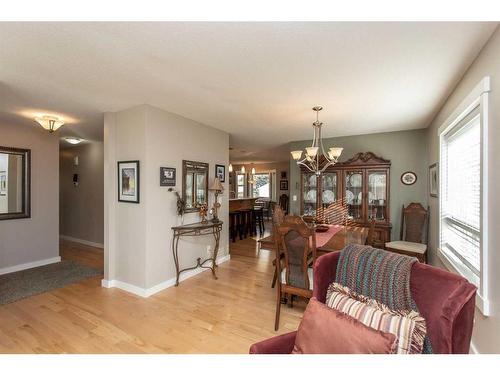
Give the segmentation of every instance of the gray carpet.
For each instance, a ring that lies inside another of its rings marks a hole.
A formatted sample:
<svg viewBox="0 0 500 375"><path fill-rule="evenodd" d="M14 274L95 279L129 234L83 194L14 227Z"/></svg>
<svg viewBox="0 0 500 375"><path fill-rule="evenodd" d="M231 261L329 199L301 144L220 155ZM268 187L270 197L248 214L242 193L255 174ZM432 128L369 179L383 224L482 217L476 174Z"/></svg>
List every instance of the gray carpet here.
<svg viewBox="0 0 500 375"><path fill-rule="evenodd" d="M4 275L0 275L0 305L9 303L35 295L39 294L93 277L102 275L102 271L71 261L63 261L56 263Z"/></svg>

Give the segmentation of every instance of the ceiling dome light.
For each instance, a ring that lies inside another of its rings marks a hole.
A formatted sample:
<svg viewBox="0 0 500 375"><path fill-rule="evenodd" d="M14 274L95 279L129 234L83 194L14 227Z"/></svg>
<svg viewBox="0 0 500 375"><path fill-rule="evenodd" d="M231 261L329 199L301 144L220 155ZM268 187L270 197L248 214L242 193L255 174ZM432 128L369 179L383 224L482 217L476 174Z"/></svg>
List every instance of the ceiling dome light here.
<svg viewBox="0 0 500 375"><path fill-rule="evenodd" d="M71 144L75 145L80 143L84 140L83 139L74 137L67 137L63 139L65 140L65 141Z"/></svg>
<svg viewBox="0 0 500 375"><path fill-rule="evenodd" d="M57 117L53 116L46 116L48 115L40 117L35 117L34 120L38 123L45 129L52 133L64 125L64 121L63 121Z"/></svg>

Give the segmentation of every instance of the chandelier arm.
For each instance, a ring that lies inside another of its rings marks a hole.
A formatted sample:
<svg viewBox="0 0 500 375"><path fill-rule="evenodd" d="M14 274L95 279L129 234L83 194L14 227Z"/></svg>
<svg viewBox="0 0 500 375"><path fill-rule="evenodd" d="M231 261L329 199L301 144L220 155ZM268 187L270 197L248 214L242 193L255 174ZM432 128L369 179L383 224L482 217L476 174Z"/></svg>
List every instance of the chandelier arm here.
<svg viewBox="0 0 500 375"><path fill-rule="evenodd" d="M319 127L319 142L321 147L321 151L323 155L327 161L327 162L331 162L333 160L329 157L328 153L325 152L322 138L321 129L321 124Z"/></svg>
<svg viewBox="0 0 500 375"><path fill-rule="evenodd" d="M301 165L308 169L311 172L315 173L316 172L312 169L306 164L302 161L298 161L297 164L297 165Z"/></svg>

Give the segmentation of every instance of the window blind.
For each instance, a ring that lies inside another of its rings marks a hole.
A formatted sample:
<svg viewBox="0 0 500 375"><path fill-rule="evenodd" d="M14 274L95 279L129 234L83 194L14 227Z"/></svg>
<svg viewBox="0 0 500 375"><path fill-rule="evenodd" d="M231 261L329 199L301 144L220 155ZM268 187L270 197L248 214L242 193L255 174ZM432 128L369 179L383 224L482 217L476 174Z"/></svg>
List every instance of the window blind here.
<svg viewBox="0 0 500 375"><path fill-rule="evenodd" d="M442 155L441 192L441 249L445 252L450 253L451 257L461 263L479 277L480 263L481 229L481 134L479 106L443 136L441 148Z"/></svg>

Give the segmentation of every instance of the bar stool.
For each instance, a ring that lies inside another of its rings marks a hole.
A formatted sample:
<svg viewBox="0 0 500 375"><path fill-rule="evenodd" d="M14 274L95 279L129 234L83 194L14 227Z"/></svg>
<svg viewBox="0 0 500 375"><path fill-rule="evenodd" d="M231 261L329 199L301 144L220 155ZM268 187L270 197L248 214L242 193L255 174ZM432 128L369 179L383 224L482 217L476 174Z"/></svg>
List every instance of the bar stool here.
<svg viewBox="0 0 500 375"><path fill-rule="evenodd" d="M232 242L235 242L237 233L238 233L238 217L239 213L237 211L233 211L229 213L229 232Z"/></svg>
<svg viewBox="0 0 500 375"><path fill-rule="evenodd" d="M239 227L240 240L244 239L242 238L247 238L248 233L252 234L251 233L251 214L252 210L248 209L242 209L238 210L240 216Z"/></svg>
<svg viewBox="0 0 500 375"><path fill-rule="evenodd" d="M265 228L264 227L263 208L260 206L254 206L252 211L253 217L253 229L256 235L257 229L258 225L260 237L261 236L262 236L264 232Z"/></svg>

